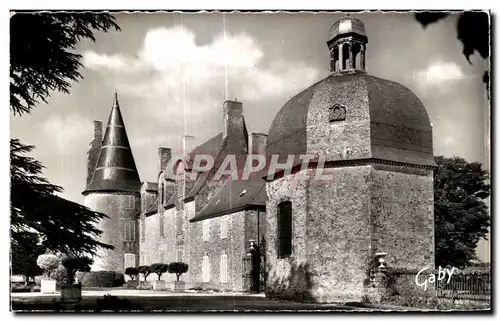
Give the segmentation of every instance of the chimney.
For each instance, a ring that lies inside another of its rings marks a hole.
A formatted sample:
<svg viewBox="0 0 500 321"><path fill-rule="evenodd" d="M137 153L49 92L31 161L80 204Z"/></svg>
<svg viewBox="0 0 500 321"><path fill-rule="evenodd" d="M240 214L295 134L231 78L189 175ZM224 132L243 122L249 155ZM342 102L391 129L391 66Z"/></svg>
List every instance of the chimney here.
<svg viewBox="0 0 500 321"><path fill-rule="evenodd" d="M182 151L183 155L187 156L192 150L194 146L194 141L195 137L194 136L184 135L182 138Z"/></svg>
<svg viewBox="0 0 500 321"><path fill-rule="evenodd" d="M102 144L102 121L94 121L94 140L90 143L91 146L88 152L87 169L87 186L89 185L93 177L98 159L100 151Z"/></svg>
<svg viewBox="0 0 500 321"><path fill-rule="evenodd" d="M267 138L267 134L259 133L250 133L249 138L249 154L260 155L266 156Z"/></svg>
<svg viewBox="0 0 500 321"><path fill-rule="evenodd" d="M223 105L223 138L225 138L229 135L234 135L243 132L244 125L243 114L243 106L241 102L233 101L225 101Z"/></svg>
<svg viewBox="0 0 500 321"><path fill-rule="evenodd" d="M167 169L167 165L171 158L171 149L169 148L163 147L159 147L158 150L158 156L159 164L158 168L159 172L164 171Z"/></svg>
<svg viewBox="0 0 500 321"><path fill-rule="evenodd" d="M99 144L100 145L102 141L102 121L94 121L94 142L98 142ZM99 147L100 149L100 146Z"/></svg>

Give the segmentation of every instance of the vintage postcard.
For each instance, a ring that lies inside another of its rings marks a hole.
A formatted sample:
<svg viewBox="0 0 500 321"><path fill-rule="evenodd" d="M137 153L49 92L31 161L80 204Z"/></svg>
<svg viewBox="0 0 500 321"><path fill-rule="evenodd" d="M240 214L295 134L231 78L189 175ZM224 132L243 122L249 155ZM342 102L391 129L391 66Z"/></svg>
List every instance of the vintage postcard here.
<svg viewBox="0 0 500 321"><path fill-rule="evenodd" d="M353 312L394 311L491 311L490 202L490 104L491 17L489 10L477 11L198 11L118 12L78 11L12 11L10 19L10 239L10 311L115 312L227 312L334 311Z"/></svg>

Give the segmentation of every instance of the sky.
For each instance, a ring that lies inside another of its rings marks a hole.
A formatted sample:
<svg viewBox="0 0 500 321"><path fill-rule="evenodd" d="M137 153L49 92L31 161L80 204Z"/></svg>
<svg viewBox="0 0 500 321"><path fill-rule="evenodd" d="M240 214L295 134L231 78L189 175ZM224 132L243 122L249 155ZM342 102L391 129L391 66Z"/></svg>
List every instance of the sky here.
<svg viewBox="0 0 500 321"><path fill-rule="evenodd" d="M31 114L20 117L11 116L11 137L36 146L32 155L46 166L44 173L51 183L64 187L63 197L82 204L86 178L86 153L93 138L93 120L100 120L106 124L113 103L114 91L118 92L121 109L141 181L157 181L157 150L159 146L172 147L174 152L179 151L182 135L193 135L196 145L222 131L222 105L225 99L236 99L242 102L248 131L267 133L274 117L288 99L329 74L329 53L326 45L329 27L343 15L330 13L225 13L120 13L115 16L121 32L96 33L96 42L82 41L75 50L83 56L82 80L73 84L69 94L53 92L47 104L40 104ZM481 80L486 63L477 54L472 57L470 65L462 54L462 45L455 35L456 14L424 29L409 13L367 13L351 15L365 22L369 42L367 46L366 71L375 76L399 82L412 90L423 101L433 125L434 155L459 156L471 161L479 161L489 169L486 139L489 135L488 108L484 85Z"/></svg>

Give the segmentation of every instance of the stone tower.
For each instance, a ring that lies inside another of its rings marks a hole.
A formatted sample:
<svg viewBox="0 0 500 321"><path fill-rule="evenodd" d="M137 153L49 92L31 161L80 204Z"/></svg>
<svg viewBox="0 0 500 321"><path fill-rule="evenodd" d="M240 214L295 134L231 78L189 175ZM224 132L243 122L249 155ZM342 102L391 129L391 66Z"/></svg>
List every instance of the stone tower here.
<svg viewBox="0 0 500 321"><path fill-rule="evenodd" d="M331 29L327 43L330 53L330 75L290 99L277 114L271 126L268 137L267 158L278 155L281 163L285 163L290 155L295 155L291 172L279 171L266 183L268 198L267 203L266 228L268 274L266 291L268 296L302 300L306 298L321 302L330 302L340 300L361 300L372 293L371 288L374 264L379 256L384 256L388 266L415 270L434 267L433 159L432 128L425 108L419 99L407 88L395 82L372 76L365 72L365 56L368 39L363 22L348 16L336 22ZM308 168L300 155L312 157ZM324 161L323 171L316 168Z"/></svg>
<svg viewBox="0 0 500 321"><path fill-rule="evenodd" d="M102 232L99 241L114 246L114 250L100 250L94 260L93 271L106 270L123 272L127 266L136 266L137 261L139 233L136 223L136 217L140 212L140 190L141 184L119 106L117 94L115 94L114 102L102 142L100 124L96 122L95 136L89 152L88 169L88 184L83 194L85 198L84 205L93 210L106 214L108 218L103 219L96 224ZM95 152L99 147L99 154Z"/></svg>

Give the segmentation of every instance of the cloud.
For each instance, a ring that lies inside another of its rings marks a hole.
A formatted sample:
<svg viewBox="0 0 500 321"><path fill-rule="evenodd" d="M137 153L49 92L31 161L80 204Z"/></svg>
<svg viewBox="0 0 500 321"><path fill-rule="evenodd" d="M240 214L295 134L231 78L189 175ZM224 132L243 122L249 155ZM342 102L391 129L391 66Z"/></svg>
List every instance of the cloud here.
<svg viewBox="0 0 500 321"><path fill-rule="evenodd" d="M63 114L59 115L54 115L47 119L42 125L42 133L48 138L46 139L53 142L46 145L62 153L70 153L81 149L81 145L77 143L83 138L92 137L93 129L93 123L88 119L76 114Z"/></svg>
<svg viewBox="0 0 500 321"><path fill-rule="evenodd" d="M107 69L111 71L126 72L133 72L140 69L145 67L141 62L119 54L108 55L104 54L98 54L92 51L86 51L83 56L83 64L88 67L92 69Z"/></svg>
<svg viewBox="0 0 500 321"><path fill-rule="evenodd" d="M422 90L437 90L441 93L449 91L450 85L454 82L464 79L466 76L459 65L453 62L436 61L432 63L426 68L423 70L415 71L413 74L413 79L420 88Z"/></svg>
<svg viewBox="0 0 500 321"><path fill-rule="evenodd" d="M318 70L299 61L282 61L266 62L263 50L250 35L243 33L236 34L222 33L214 37L211 42L203 45L196 44L194 32L180 26L170 28L158 28L149 30L144 39L142 47L134 57L117 53L109 55L88 51L83 54L85 66L99 72L106 73L106 79L121 92L139 99L141 103L141 109L157 118L171 119L181 117L192 124L196 119L203 120L215 107L218 111L224 100L237 98L244 103L259 102L278 97L288 97L313 83L320 75Z"/></svg>

